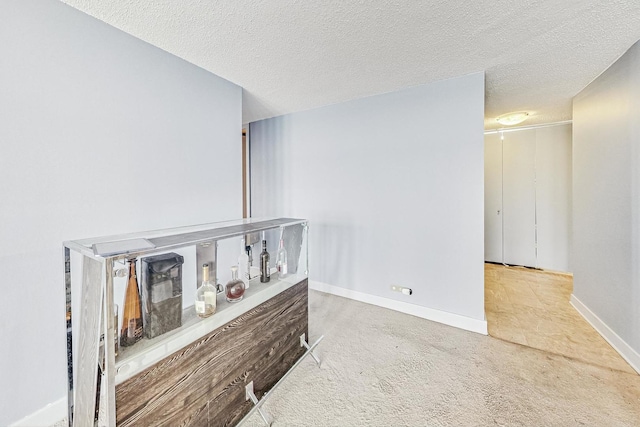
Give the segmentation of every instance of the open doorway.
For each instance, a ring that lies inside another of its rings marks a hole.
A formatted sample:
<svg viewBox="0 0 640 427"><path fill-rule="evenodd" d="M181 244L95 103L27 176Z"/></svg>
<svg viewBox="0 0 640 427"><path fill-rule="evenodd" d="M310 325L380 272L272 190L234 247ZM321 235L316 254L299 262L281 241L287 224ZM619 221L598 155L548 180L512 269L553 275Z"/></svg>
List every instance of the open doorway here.
<svg viewBox="0 0 640 427"><path fill-rule="evenodd" d="M485 134L485 308L489 335L493 337L618 370L633 372L631 368L570 304L573 282L569 260L571 233L571 167L571 123L489 132Z"/></svg>

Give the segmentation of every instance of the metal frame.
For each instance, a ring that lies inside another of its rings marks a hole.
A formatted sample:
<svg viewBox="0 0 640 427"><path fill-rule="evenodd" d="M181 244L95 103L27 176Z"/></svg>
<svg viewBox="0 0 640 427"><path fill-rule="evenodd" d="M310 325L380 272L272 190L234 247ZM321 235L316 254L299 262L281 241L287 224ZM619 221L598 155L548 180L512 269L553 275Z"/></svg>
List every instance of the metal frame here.
<svg viewBox="0 0 640 427"><path fill-rule="evenodd" d="M67 401L68 425L72 426L73 421L74 397L73 360L72 322L72 306L71 271L70 250L66 245L63 249L64 265L64 276L66 296L66 317L67 351Z"/></svg>
<svg viewBox="0 0 640 427"><path fill-rule="evenodd" d="M246 385L245 390L245 400L251 400L254 406L246 416L242 419L238 425L241 425L257 411L263 420L266 426L269 427L272 425L272 420L270 416L261 409L261 407L271 394L285 379L307 356L311 355L319 368L321 363L320 359L315 355L314 351L324 337L324 335L320 336L311 346L306 342L305 334L300 335L300 346L308 348L305 352L296 362L278 381L268 392L263 395L262 399L258 400L253 391L253 381Z"/></svg>

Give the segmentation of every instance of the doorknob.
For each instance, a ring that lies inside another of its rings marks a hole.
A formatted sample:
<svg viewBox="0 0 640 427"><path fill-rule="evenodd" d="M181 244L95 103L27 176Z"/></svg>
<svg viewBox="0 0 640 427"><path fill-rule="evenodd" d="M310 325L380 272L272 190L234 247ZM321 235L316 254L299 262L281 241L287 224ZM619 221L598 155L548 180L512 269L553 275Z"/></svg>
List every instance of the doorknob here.
<svg viewBox="0 0 640 427"><path fill-rule="evenodd" d="M500 215L501 210L497 210L497 215Z"/></svg>

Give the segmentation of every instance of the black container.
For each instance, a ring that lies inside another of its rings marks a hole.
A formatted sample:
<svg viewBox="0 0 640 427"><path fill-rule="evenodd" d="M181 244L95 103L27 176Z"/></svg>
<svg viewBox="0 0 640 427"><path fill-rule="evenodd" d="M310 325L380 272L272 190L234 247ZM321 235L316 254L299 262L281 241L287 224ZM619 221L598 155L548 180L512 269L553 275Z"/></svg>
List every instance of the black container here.
<svg viewBox="0 0 640 427"><path fill-rule="evenodd" d="M184 261L183 256L173 253L141 258L141 266L142 310L145 336L151 339L181 326L182 314L182 265Z"/></svg>

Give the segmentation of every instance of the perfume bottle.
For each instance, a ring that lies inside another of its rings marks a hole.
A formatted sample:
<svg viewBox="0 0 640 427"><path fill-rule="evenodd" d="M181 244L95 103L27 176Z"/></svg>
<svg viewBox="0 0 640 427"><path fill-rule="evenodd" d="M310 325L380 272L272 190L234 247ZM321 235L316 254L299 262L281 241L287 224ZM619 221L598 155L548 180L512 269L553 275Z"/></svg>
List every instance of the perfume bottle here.
<svg viewBox="0 0 640 427"><path fill-rule="evenodd" d="M262 245L263 249L260 255L260 282L265 283L270 281L270 266L269 264L270 256L267 250L267 244L266 240L262 240Z"/></svg>
<svg viewBox="0 0 640 427"><path fill-rule="evenodd" d="M208 317L215 313L217 304L216 295L217 297L216 288L210 280L210 271L209 264L203 264L202 269L202 285L196 290L195 305L195 309L198 316L202 318Z"/></svg>
<svg viewBox="0 0 640 427"><path fill-rule="evenodd" d="M238 259L238 263L239 277L244 283L246 289L248 289L250 285L249 283L250 277L249 279L250 269L250 261L248 253L246 250L245 241L244 237L241 240L241 253Z"/></svg>
<svg viewBox="0 0 640 427"><path fill-rule="evenodd" d="M278 273L278 279L282 279L286 277L288 273L287 262L287 252L284 246L284 240L280 238L279 248L277 253L276 262L277 269Z"/></svg>
<svg viewBox="0 0 640 427"><path fill-rule="evenodd" d="M232 277L230 281L226 285L226 298L228 302L236 302L240 301L243 297L245 292L245 285L243 281L238 278L238 267L236 266L231 267Z"/></svg>
<svg viewBox="0 0 640 427"><path fill-rule="evenodd" d="M143 328L143 324L141 312L141 303L136 274L136 258L129 259L129 278L126 290L122 316L123 320L120 337L120 346L124 347L133 345L142 338Z"/></svg>

